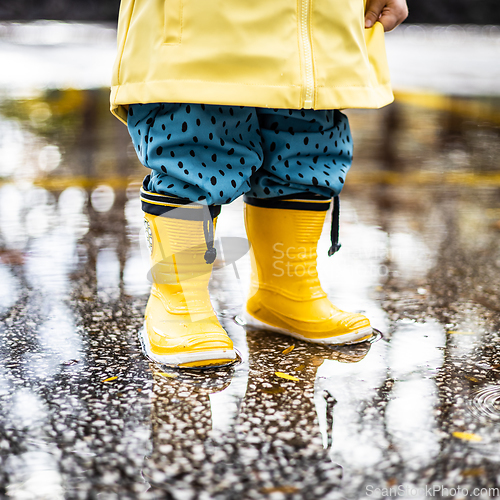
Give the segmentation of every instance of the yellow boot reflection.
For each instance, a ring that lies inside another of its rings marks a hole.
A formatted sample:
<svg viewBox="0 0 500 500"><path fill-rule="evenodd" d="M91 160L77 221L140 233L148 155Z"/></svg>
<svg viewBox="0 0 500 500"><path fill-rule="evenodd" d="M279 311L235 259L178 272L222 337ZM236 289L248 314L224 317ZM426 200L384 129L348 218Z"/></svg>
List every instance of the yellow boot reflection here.
<svg viewBox="0 0 500 500"><path fill-rule="evenodd" d="M248 331L247 340L250 353L249 379L246 396L241 408L237 436L238 442L245 442L247 447L255 450L253 464L260 492L267 494L277 492L298 494L297 498L323 498L328 492L337 488L340 482L341 468L330 461L329 452L324 447L318 424L314 399L316 372L326 359L335 360L346 363L358 362L367 355L371 344L366 342L355 346L332 348L290 340L282 336L270 337L266 331Z"/></svg>
<svg viewBox="0 0 500 500"><path fill-rule="evenodd" d="M174 494L187 489L198 490L199 481L195 477L204 469L211 446L212 414L210 399L210 395L219 392L230 385L233 370L212 372L206 371L192 372L170 370L166 372L156 364L150 364L153 377L151 427L152 429L152 452L146 461L143 474L153 487L167 490Z"/></svg>
<svg viewBox="0 0 500 500"><path fill-rule="evenodd" d="M221 371L190 373L179 371L162 372L152 364L154 382L152 410L152 429L153 451L143 472L155 489L167 489L174 498L197 498L204 494L208 499L231 494L236 498L263 498L275 492L300 495L296 498L321 498L339 486L341 468L330 461L328 450L324 448L318 424L314 399L314 388L317 370L326 358L350 363L362 360L370 350L370 344L364 343L356 346L332 348L296 341L293 350L289 339L278 335L272 338L265 332L253 331L248 334L249 362L247 392L242 402L239 415L225 433L213 432L212 410L210 396L227 388L231 381L232 372ZM241 368L236 371L236 379L244 377L245 373Z"/></svg>

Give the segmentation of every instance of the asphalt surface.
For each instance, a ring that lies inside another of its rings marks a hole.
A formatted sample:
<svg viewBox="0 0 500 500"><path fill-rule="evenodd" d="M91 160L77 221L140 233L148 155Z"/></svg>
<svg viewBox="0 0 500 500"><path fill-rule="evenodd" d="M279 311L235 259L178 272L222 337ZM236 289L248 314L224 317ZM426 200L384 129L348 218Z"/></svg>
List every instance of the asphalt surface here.
<svg viewBox="0 0 500 500"><path fill-rule="evenodd" d="M381 333L371 342L349 347L320 347L268 332L243 328L238 318L246 297L249 268L248 254L233 263L219 259L210 285L214 306L243 358L234 368L199 373L172 370L148 362L137 340L148 292L138 188L144 171L135 158L125 128L108 114L104 91L47 91L29 99L4 98L0 103L0 498L13 499L316 499L401 497L495 498L500 492L500 434L500 170L500 104L497 99L432 97L406 93L398 104L376 112L349 112L355 144L355 162L341 199L341 252L328 259L328 227L320 243L320 278L333 303L345 309L364 312ZM216 231L219 237L245 237L241 201L223 208ZM282 379L276 372L289 374L295 379Z"/></svg>

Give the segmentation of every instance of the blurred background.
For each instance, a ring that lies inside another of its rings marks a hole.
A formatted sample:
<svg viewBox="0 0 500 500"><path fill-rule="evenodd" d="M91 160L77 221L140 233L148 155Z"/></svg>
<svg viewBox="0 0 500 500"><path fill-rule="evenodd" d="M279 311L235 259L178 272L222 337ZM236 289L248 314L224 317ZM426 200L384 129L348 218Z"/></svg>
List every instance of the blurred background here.
<svg viewBox="0 0 500 500"><path fill-rule="evenodd" d="M19 0L0 7L0 20L25 20L46 19L92 21L116 21L119 5L119 0L108 0L104 1L90 0L83 2L76 0ZM497 0L476 0L472 2L468 0L408 0L411 16L407 23L451 24L500 24L500 11Z"/></svg>

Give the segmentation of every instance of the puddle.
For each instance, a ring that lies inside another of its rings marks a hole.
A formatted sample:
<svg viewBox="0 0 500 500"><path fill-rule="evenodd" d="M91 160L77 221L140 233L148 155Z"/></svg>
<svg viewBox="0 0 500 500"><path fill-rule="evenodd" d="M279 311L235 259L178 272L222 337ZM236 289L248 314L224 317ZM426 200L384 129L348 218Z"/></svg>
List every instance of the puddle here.
<svg viewBox="0 0 500 500"><path fill-rule="evenodd" d="M143 236L138 190L145 171L135 157L126 128L109 114L107 89L48 90L50 68L26 82L37 89L19 96L14 78L6 92L0 76L0 359L0 489L11 498L32 498L36 482L41 484L40 495L52 490L52 497L163 498L166 490L175 498L362 498L372 488L401 484L417 488L432 483L466 487L495 485L500 454L499 325L500 281L499 122L500 98L400 93L398 103L378 112L348 111L356 146L355 161L341 199L341 252L328 259L329 235L327 227L320 241L318 265L324 289L339 308L366 313L377 333L367 342L350 346L319 346L258 330L244 330L240 317L249 285L250 261L243 244L245 236L241 199L223 209L216 228L225 261L218 262L209 285L214 307L240 355L236 364L226 370L184 371L148 363L137 339L148 294L147 268L141 255ZM99 44L69 40L63 26L54 36L91 58ZM10 52L29 46L9 41ZM34 41L41 37L39 28L26 34ZM238 252L224 251L238 241ZM411 44L415 33L401 36ZM108 55L104 52L96 63L99 67Z"/></svg>

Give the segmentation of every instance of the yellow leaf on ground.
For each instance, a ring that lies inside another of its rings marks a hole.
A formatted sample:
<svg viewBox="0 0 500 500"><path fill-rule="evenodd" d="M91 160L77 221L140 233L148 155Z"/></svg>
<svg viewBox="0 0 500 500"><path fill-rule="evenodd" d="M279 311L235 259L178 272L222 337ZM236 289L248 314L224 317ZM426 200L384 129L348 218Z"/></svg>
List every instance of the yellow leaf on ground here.
<svg viewBox="0 0 500 500"><path fill-rule="evenodd" d="M289 375L285 373L279 372L275 372L275 375L281 378L294 381L299 381L300 379L291 375Z"/></svg>
<svg viewBox="0 0 500 500"><path fill-rule="evenodd" d="M280 493L291 494L295 493L299 491L299 488L294 486L277 486L279 487L269 488L261 488L260 492L265 494Z"/></svg>
<svg viewBox="0 0 500 500"><path fill-rule="evenodd" d="M293 350L295 346L293 345L291 346L290 346L284 350L282 352L283 355L285 355L289 353Z"/></svg>
<svg viewBox="0 0 500 500"><path fill-rule="evenodd" d="M486 472L484 468L480 467L481 468L477 468L465 469L460 472L461 475L465 477L475 477L483 475L485 475Z"/></svg>
<svg viewBox="0 0 500 500"><path fill-rule="evenodd" d="M103 384L105 382L107 382L113 381L119 378L116 376L112 376L114 377L110 377L104 380L102 380Z"/></svg>
<svg viewBox="0 0 500 500"><path fill-rule="evenodd" d="M482 441L482 437L476 434L464 432L453 432L452 435L457 438L468 441L472 441L477 442Z"/></svg>
<svg viewBox="0 0 500 500"><path fill-rule="evenodd" d="M283 387L277 386L279 387L266 388L262 389L263 392L269 394L277 394L285 392L285 390Z"/></svg>
<svg viewBox="0 0 500 500"><path fill-rule="evenodd" d="M156 375L159 375L170 378L176 378L177 376L177 375L164 372L155 372Z"/></svg>
<svg viewBox="0 0 500 500"><path fill-rule="evenodd" d="M475 332L467 331L449 331L446 333L450 334L465 335L475 335Z"/></svg>

